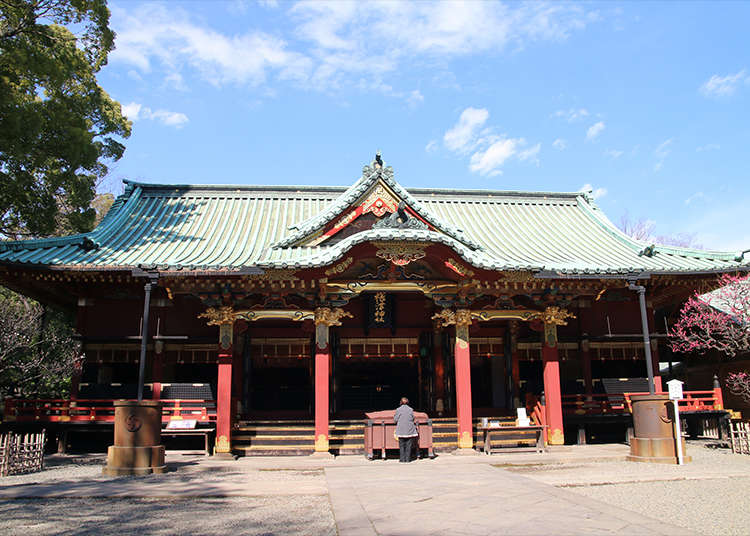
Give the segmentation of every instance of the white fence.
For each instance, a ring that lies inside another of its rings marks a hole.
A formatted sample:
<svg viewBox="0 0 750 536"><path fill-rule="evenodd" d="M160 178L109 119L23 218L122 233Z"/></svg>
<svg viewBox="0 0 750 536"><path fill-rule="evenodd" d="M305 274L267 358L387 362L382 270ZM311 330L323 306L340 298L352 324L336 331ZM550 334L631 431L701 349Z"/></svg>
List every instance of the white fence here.
<svg viewBox="0 0 750 536"><path fill-rule="evenodd" d="M750 422L732 422L730 425L730 435L732 452L743 454L750 454Z"/></svg>
<svg viewBox="0 0 750 536"><path fill-rule="evenodd" d="M11 432L0 434L0 477L9 475L33 472L43 470L45 439L45 431L38 433L31 433L19 434Z"/></svg>

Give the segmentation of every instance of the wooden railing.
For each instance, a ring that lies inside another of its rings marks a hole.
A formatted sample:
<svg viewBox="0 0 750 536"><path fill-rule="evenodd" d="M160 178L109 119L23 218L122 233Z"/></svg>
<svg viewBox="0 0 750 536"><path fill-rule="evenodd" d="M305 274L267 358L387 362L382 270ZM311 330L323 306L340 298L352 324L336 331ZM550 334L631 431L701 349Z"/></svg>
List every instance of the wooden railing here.
<svg viewBox="0 0 750 536"><path fill-rule="evenodd" d="M5 400L3 420L7 422L71 423L114 423L114 399L78 399L74 400L58 399L9 399ZM212 422L216 420L216 400L162 399L162 422L168 422L172 420L193 419L199 422Z"/></svg>
<svg viewBox="0 0 750 536"><path fill-rule="evenodd" d="M587 415L618 414L628 414L632 413L631 395L649 394L647 393L626 393L622 394L587 394L562 395L562 402L564 414ZM684 391L684 397L678 401L680 412L714 411L724 409L722 392L720 388L715 388L711 390L699 391Z"/></svg>
<svg viewBox="0 0 750 536"><path fill-rule="evenodd" d="M536 425L545 426L543 433L543 438L545 447L548 443L547 434L548 430L546 427L547 423L546 416L546 408L536 396L532 395L527 395L527 413L532 423Z"/></svg>

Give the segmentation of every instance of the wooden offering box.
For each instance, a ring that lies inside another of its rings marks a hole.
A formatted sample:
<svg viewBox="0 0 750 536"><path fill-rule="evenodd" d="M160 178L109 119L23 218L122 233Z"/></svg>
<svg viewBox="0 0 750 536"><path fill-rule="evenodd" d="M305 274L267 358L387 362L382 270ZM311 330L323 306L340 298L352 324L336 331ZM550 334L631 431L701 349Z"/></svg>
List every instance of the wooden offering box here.
<svg viewBox="0 0 750 536"><path fill-rule="evenodd" d="M364 438L366 457L372 461L375 450L380 450L382 459L386 459L386 449L399 449L399 443L394 434L396 426L393 419L396 410L385 410L366 413ZM418 430L418 456L421 456L421 450L426 448L428 457L434 458L432 435L432 421L425 412L414 412Z"/></svg>

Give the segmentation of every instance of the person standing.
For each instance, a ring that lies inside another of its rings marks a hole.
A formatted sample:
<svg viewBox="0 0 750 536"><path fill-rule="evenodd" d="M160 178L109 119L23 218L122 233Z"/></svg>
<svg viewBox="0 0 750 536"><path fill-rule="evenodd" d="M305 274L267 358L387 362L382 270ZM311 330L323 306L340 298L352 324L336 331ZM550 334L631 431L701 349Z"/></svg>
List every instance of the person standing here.
<svg viewBox="0 0 750 536"><path fill-rule="evenodd" d="M395 411L394 420L396 427L395 434L399 441L399 451L400 455L399 462L408 462L412 461L412 446L418 433L413 409L408 405L409 401L406 397L402 397L400 401L400 407Z"/></svg>

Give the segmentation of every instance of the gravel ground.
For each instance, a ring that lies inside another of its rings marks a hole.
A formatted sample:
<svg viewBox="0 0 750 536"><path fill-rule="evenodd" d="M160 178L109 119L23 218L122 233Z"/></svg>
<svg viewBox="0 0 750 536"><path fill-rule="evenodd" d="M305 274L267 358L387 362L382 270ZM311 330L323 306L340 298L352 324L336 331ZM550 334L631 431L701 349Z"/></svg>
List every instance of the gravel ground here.
<svg viewBox="0 0 750 536"><path fill-rule="evenodd" d="M670 481L592 486L571 488L575 492L609 504L641 513L650 517L708 535L750 535L750 477L743 478Z"/></svg>
<svg viewBox="0 0 750 536"><path fill-rule="evenodd" d="M30 536L53 535L188 535L225 536L232 533L254 535L336 535L335 524L328 496L324 494L311 495L301 494L263 497L212 497L138 498L45 498L0 500L0 534ZM317 483L324 489L325 477L321 469L272 470L247 468L234 464L206 465L204 456L169 456L170 473L158 475L114 478L102 475L105 455L54 455L47 458L43 472L3 477L0 486L72 482L108 482L138 478L142 483L176 482L184 488L186 483L206 488L213 483L235 481L253 493L253 482L272 484L283 481L287 488L296 484ZM268 489L261 484L258 489Z"/></svg>
<svg viewBox="0 0 750 536"><path fill-rule="evenodd" d="M179 535L225 536L229 534L258 535L288 535L333 536L337 532L327 496L294 496L288 497L154 500L142 499L32 499L0 501L0 534L11 536L72 535Z"/></svg>
<svg viewBox="0 0 750 536"><path fill-rule="evenodd" d="M693 461L682 466L627 462L583 463L532 466L507 469L606 503L633 511L705 534L750 535L750 456L733 454L727 449L711 448L712 442L690 441L687 450Z"/></svg>

